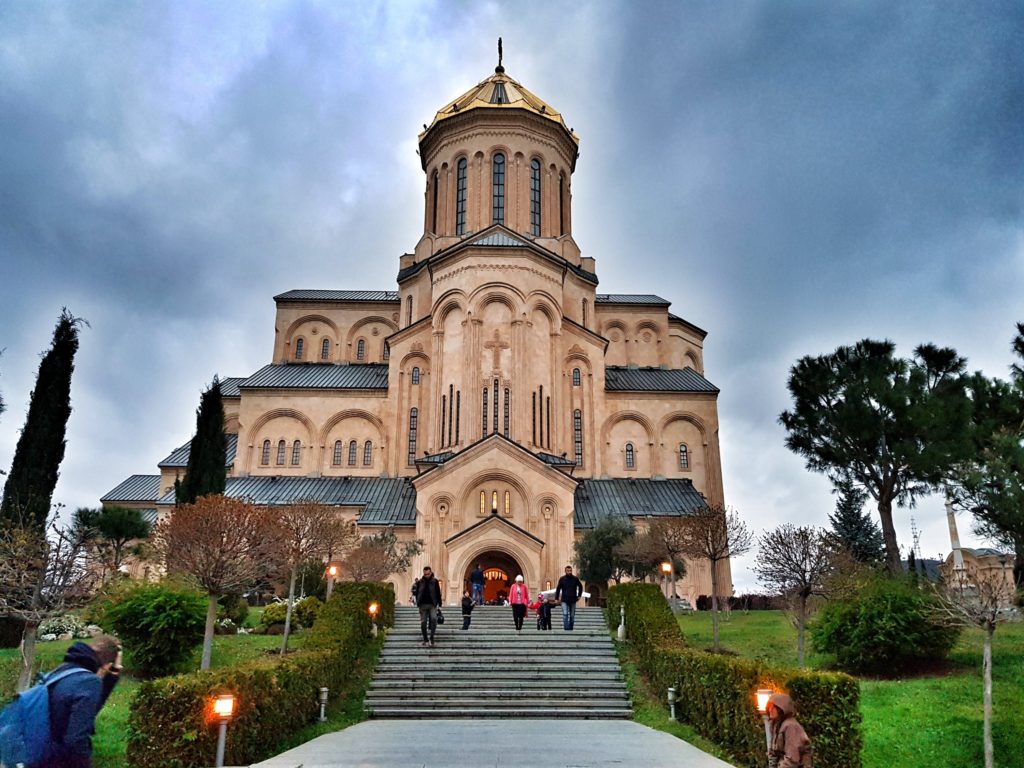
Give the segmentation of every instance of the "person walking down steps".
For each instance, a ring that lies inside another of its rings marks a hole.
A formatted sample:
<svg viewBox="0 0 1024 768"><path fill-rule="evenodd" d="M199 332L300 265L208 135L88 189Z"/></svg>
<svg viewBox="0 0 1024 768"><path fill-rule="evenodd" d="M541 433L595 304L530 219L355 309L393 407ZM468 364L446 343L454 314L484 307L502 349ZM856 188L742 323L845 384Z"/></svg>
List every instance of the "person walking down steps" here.
<svg viewBox="0 0 1024 768"><path fill-rule="evenodd" d="M521 631L529 602L529 592L522 575L517 575L514 583L509 591L509 602L512 606L513 616L516 631Z"/></svg>
<svg viewBox="0 0 1024 768"><path fill-rule="evenodd" d="M471 614L475 605L474 599L470 596L470 592L466 590L462 599L461 607L463 622L462 630L465 631L469 629L471 621Z"/></svg>
<svg viewBox="0 0 1024 768"><path fill-rule="evenodd" d="M563 622L563 630L568 631L573 631L576 605L584 590L582 583L573 573L571 565L566 565L564 574L559 580L556 588L555 599L561 602Z"/></svg>
<svg viewBox="0 0 1024 768"><path fill-rule="evenodd" d="M434 576L431 568L427 566L423 570L416 592L416 603L419 611L423 645L433 647L437 623L437 614L442 602L439 584Z"/></svg>

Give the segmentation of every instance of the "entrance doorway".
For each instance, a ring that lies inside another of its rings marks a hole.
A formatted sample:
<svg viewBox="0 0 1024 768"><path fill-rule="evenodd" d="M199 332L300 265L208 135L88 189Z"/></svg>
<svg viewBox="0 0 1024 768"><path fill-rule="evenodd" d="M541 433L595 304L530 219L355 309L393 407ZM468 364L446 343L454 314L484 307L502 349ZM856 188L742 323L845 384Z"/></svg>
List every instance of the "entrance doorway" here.
<svg viewBox="0 0 1024 768"><path fill-rule="evenodd" d="M470 574L479 562L485 576L484 595L485 604L492 605L499 605L507 597L509 590L517 575L524 573L516 560L503 552L495 551L489 551L481 554L472 560L464 574L463 581L465 591L470 589Z"/></svg>

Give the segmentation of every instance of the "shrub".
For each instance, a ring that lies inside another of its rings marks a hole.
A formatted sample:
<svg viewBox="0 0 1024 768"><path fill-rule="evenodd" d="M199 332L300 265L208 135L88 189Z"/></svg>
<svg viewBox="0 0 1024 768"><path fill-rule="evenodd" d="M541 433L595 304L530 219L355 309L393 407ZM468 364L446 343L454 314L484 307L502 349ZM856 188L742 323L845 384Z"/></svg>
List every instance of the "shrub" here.
<svg viewBox="0 0 1024 768"><path fill-rule="evenodd" d="M223 595L218 600L218 611L217 618L221 620L226 619L230 619L236 626L242 626L249 612L249 604L242 596L236 595Z"/></svg>
<svg viewBox="0 0 1024 768"><path fill-rule="evenodd" d="M312 627L323 605L323 604L316 596L309 596L295 603L293 610L293 620L303 627Z"/></svg>
<svg viewBox="0 0 1024 768"><path fill-rule="evenodd" d="M267 604L261 617L261 624L269 627L278 624L282 624L286 621L287 603L281 602Z"/></svg>
<svg viewBox="0 0 1024 768"><path fill-rule="evenodd" d="M103 628L115 633L122 639L133 666L149 676L158 676L171 673L190 658L195 648L203 642L207 599L203 594L185 587L172 584L143 584L126 591L121 600L103 610Z"/></svg>
<svg viewBox="0 0 1024 768"><path fill-rule="evenodd" d="M699 611L710 611L712 608L712 601L710 596L706 595L698 595L694 608Z"/></svg>
<svg viewBox="0 0 1024 768"><path fill-rule="evenodd" d="M90 637L90 633L86 630L86 626L81 619L72 614L66 614L49 618L43 621L38 627L37 632L39 636L52 634L58 636L64 634L69 634L76 638Z"/></svg>
<svg viewBox="0 0 1024 768"><path fill-rule="evenodd" d="M959 636L959 628L944 620L939 599L929 591L920 588L905 578L895 579L877 575L852 597L827 603L809 629L813 646L819 652L833 656L838 666L848 671L873 673L896 674L923 663L945 659Z"/></svg>

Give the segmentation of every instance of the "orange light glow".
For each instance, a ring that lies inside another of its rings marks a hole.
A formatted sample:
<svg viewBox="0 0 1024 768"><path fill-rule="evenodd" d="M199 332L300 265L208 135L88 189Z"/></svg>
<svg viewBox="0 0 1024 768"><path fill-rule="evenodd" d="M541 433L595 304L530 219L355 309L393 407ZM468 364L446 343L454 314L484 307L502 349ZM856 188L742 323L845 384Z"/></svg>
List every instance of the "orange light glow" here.
<svg viewBox="0 0 1024 768"><path fill-rule="evenodd" d="M660 565L662 570L666 575L672 572L672 564L668 562L664 562Z"/></svg>
<svg viewBox="0 0 1024 768"><path fill-rule="evenodd" d="M757 709L759 713L764 714L767 712L767 707L769 699L773 692L771 689L759 689L756 693Z"/></svg>
<svg viewBox="0 0 1024 768"><path fill-rule="evenodd" d="M376 602L371 602L368 609L370 616L375 618L379 611L379 604Z"/></svg>
<svg viewBox="0 0 1024 768"><path fill-rule="evenodd" d="M233 714L235 700L233 695L227 694L216 697L213 703L213 708L214 714L223 719L229 719Z"/></svg>
<svg viewBox="0 0 1024 768"><path fill-rule="evenodd" d="M327 570L328 575L333 578L337 576L338 572L338 566L334 565L330 565Z"/></svg>

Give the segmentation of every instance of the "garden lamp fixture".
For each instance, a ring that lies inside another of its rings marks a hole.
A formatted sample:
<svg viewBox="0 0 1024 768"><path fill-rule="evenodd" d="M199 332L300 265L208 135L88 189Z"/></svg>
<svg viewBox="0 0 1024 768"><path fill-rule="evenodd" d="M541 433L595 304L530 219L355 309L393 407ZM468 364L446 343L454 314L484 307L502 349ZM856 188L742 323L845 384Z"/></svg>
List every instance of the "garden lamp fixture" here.
<svg viewBox="0 0 1024 768"><path fill-rule="evenodd" d="M676 687L669 687L667 693L667 699L670 709L670 721L676 722L676 705L678 698L678 693Z"/></svg>
<svg viewBox="0 0 1024 768"><path fill-rule="evenodd" d="M338 574L338 566L335 564L330 564L326 570L327 580L326 599L329 599L333 591L334 581Z"/></svg>
<svg viewBox="0 0 1024 768"><path fill-rule="evenodd" d="M663 573L664 573L666 577L672 572L672 564L666 561L661 564L661 569Z"/></svg>
<svg viewBox="0 0 1024 768"><path fill-rule="evenodd" d="M235 701L235 697L231 694L223 694L218 696L214 699L212 708L214 714L219 721L219 726L215 765L216 768L222 768L224 764L227 724L233 717Z"/></svg>
<svg viewBox="0 0 1024 768"><path fill-rule="evenodd" d="M371 620L371 634L375 639L378 635L378 626L376 621L380 606L376 601L370 603L368 610Z"/></svg>
<svg viewBox="0 0 1024 768"><path fill-rule="evenodd" d="M625 615L625 609L624 605L620 605L620 623L617 630L617 640L620 642L625 642L626 638Z"/></svg>
<svg viewBox="0 0 1024 768"><path fill-rule="evenodd" d="M763 688L757 690L755 695L757 710L761 715L764 726L766 742L766 748L769 754L771 753L771 729L768 711L768 706L770 697L774 692L770 689Z"/></svg>
<svg viewBox="0 0 1024 768"><path fill-rule="evenodd" d="M318 693L318 700L320 708L319 722L324 722L327 720L325 712L326 706L328 702L329 690L327 687L320 687Z"/></svg>

